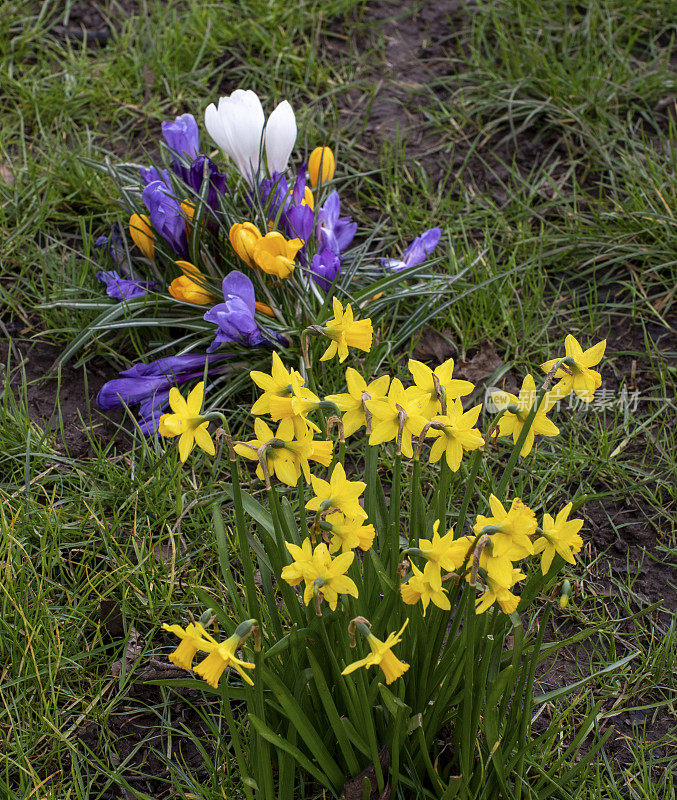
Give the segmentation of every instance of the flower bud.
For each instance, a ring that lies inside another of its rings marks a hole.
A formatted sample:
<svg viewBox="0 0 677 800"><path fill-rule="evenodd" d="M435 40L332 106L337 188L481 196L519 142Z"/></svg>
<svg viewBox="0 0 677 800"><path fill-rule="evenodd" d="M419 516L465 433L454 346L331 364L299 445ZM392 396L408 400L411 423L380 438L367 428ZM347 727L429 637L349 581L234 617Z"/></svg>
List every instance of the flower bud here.
<svg viewBox="0 0 677 800"><path fill-rule="evenodd" d="M256 267L253 254L254 246L261 237L260 231L253 223L247 222L242 223L236 223L231 226L229 236L231 244L236 253L246 264L252 268Z"/></svg>
<svg viewBox="0 0 677 800"><path fill-rule="evenodd" d="M144 214L140 215L135 213L131 215L129 223L129 229L130 235L135 245L139 248L146 258L152 261L154 258L154 238L150 223L148 216Z"/></svg>
<svg viewBox="0 0 677 800"><path fill-rule="evenodd" d="M308 169L311 186L315 189L319 183L325 183L329 181L333 178L335 170L335 159L332 150L328 147L319 147L314 149L309 158L308 163Z"/></svg>

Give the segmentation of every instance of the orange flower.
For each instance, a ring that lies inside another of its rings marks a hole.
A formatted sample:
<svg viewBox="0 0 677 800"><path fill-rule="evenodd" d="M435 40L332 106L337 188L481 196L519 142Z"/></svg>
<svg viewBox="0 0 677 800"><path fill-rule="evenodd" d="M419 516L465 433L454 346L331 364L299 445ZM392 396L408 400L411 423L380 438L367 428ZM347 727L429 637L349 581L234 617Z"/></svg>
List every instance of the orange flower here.
<svg viewBox="0 0 677 800"><path fill-rule="evenodd" d="M201 272L194 265L189 262L183 261L177 261L176 263L185 273L172 281L168 288L170 295L179 300L198 305L209 305L217 301L218 298L205 287L205 279Z"/></svg>
<svg viewBox="0 0 677 800"><path fill-rule="evenodd" d="M144 214L132 214L129 221L129 229L130 235L136 246L140 249L144 256L150 260L154 260L154 236L150 224L150 220L148 216Z"/></svg>
<svg viewBox="0 0 677 800"><path fill-rule="evenodd" d="M246 264L252 268L256 268L256 263L254 259L254 245L262 238L259 230L253 223L247 222L233 224L230 229L229 236L231 244L236 253Z"/></svg>

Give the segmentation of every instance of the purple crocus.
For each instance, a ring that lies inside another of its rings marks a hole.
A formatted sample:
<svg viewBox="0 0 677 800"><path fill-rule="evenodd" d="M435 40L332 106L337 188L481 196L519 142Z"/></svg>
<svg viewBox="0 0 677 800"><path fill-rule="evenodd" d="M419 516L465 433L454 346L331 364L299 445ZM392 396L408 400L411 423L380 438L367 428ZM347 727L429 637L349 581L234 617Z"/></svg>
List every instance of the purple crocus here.
<svg viewBox="0 0 677 800"><path fill-rule="evenodd" d="M314 281L318 284L323 291L327 292L336 278L340 273L340 257L329 248L325 248L314 256L311 262L310 268L310 272Z"/></svg>
<svg viewBox="0 0 677 800"><path fill-rule="evenodd" d="M148 364L140 363L120 373L120 377L105 383L97 397L97 406L104 411L139 404L139 421L142 432L147 436L157 432L159 419L164 409L168 406L170 389L191 380L203 377L205 365L208 361L208 373L214 371L215 367L221 366L228 354L211 356L194 354L186 354L159 359Z"/></svg>
<svg viewBox="0 0 677 800"><path fill-rule="evenodd" d="M186 258L187 251L186 221L179 202L173 194L169 184L163 181L153 181L147 185L142 194L142 198L149 212L153 230L159 233L165 239L180 258Z"/></svg>
<svg viewBox="0 0 677 800"><path fill-rule="evenodd" d="M259 189L259 193L262 204L267 207L268 218L274 220L286 213L292 202L292 198L289 192L289 187L285 176L278 172L274 172L270 178L264 179L260 182Z"/></svg>
<svg viewBox="0 0 677 800"><path fill-rule="evenodd" d="M217 212L220 208L220 196L224 196L226 189L226 175L220 172L214 163L207 156L201 155L194 159L189 167L175 160L172 165L174 171L196 194L201 195L204 179L209 182L206 198L207 205Z"/></svg>
<svg viewBox="0 0 677 800"><path fill-rule="evenodd" d="M167 169L160 171L155 165L148 168L143 167L139 168L139 174L142 181L145 185L158 181L164 182L168 187L171 186L171 178Z"/></svg>
<svg viewBox="0 0 677 800"><path fill-rule="evenodd" d="M224 343L235 342L249 346L254 346L267 343L269 339L255 321L255 296L253 284L249 278L239 271L233 271L226 276L222 283L224 302L214 306L205 313L204 317L206 321L217 325L218 329L214 340L207 351L212 352Z"/></svg>
<svg viewBox="0 0 677 800"><path fill-rule="evenodd" d="M398 272L410 268L417 266L423 262L433 251L439 243L442 233L442 229L437 226L426 231L414 240L406 249L401 260L382 258L380 261L384 269L394 272Z"/></svg>
<svg viewBox="0 0 677 800"><path fill-rule="evenodd" d="M115 270L109 271L100 271L96 273L95 277L106 285L106 292L109 297L116 299L120 301L137 298L146 295L148 291L158 285L158 282L152 281L146 281L124 278Z"/></svg>
<svg viewBox="0 0 677 800"><path fill-rule="evenodd" d="M169 148L177 155L192 161L199 154L199 133L197 123L192 114L187 113L176 117L175 122L164 121L161 126L163 136Z"/></svg>
<svg viewBox="0 0 677 800"><path fill-rule="evenodd" d="M96 239L93 246L97 249L102 249L107 251L113 261L119 265L125 260L125 250L122 237L119 226L114 225L109 236L101 236Z"/></svg>
<svg viewBox="0 0 677 800"><path fill-rule="evenodd" d="M319 252L327 248L338 254L347 248L355 235L357 224L352 222L350 217L340 217L340 199L337 191L333 191L328 197L323 206L317 211L317 225L316 234Z"/></svg>
<svg viewBox="0 0 677 800"><path fill-rule="evenodd" d="M315 220L314 212L309 206L304 204L291 207L281 220L284 231L289 238L299 238L307 242L312 233Z"/></svg>

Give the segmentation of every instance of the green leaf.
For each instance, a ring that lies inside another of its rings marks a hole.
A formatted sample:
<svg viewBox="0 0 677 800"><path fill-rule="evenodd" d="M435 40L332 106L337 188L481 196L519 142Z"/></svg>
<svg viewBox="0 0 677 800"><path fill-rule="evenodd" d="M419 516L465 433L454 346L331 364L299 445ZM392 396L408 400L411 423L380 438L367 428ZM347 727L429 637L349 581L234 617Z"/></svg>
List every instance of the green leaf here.
<svg viewBox="0 0 677 800"><path fill-rule="evenodd" d="M564 696L586 685L602 675L607 674L623 666L633 659L640 655L640 651L635 651L627 656L610 664L603 668L580 680L566 686L551 691L534 698L533 703L538 705L551 702Z"/></svg>

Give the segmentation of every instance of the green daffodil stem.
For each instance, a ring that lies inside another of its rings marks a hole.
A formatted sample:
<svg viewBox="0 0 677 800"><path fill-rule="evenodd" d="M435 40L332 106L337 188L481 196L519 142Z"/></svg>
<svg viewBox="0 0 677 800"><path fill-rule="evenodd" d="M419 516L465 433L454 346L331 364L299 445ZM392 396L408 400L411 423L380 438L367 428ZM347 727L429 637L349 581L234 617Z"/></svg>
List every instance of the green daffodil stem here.
<svg viewBox="0 0 677 800"><path fill-rule="evenodd" d="M414 459L411 480L411 512L409 536L409 547L417 547L424 524L423 499L421 492L421 467L419 459Z"/></svg>
<svg viewBox="0 0 677 800"><path fill-rule="evenodd" d="M240 728L236 723L232 712L231 701L228 691L229 685L225 680L220 683L220 687L222 703L222 708L228 729L235 752L236 759L241 778L246 800L254 800L254 794L245 779L249 777L249 771L240 734Z"/></svg>
<svg viewBox="0 0 677 800"><path fill-rule="evenodd" d="M437 513L437 517L440 521L440 528L443 532L446 531L446 516L448 505L448 497L452 473L445 458L442 458L440 476L437 491L438 508Z"/></svg>
<svg viewBox="0 0 677 800"><path fill-rule="evenodd" d="M234 451L229 448L230 455L231 477L233 496L233 503L235 511L235 524L238 540L238 545L244 570L247 612L249 617L258 618L260 614L254 574L253 561L249 553L249 544L247 533L238 468L238 458Z"/></svg>
<svg viewBox="0 0 677 800"><path fill-rule="evenodd" d="M456 523L456 536L460 537L463 533L464 526L468 508L471 498L474 494L477 477L483 456L483 449L477 449L472 454L470 461L470 469Z"/></svg>
<svg viewBox="0 0 677 800"><path fill-rule="evenodd" d="M399 562L400 509L401 495L401 473L402 457L399 453L395 458L390 498L389 519L389 523L388 528L391 547L390 564L390 573L397 583L398 577L397 573Z"/></svg>

